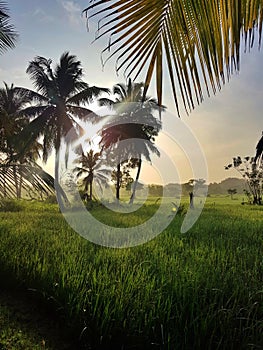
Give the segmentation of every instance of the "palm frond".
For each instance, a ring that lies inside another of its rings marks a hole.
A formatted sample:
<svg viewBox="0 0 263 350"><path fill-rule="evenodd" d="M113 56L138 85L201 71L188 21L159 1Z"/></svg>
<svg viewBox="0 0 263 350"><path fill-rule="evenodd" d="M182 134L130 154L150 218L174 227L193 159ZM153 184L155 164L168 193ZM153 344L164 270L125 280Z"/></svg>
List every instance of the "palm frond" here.
<svg viewBox="0 0 263 350"><path fill-rule="evenodd" d="M87 84L87 87L76 94L67 99L67 103L78 105L83 104L90 103L94 101L94 99L95 99L103 93L109 93L109 90L110 89L93 86L89 87Z"/></svg>
<svg viewBox="0 0 263 350"><path fill-rule="evenodd" d="M57 84L58 90L60 95L63 99L67 97L76 91L76 82L80 82L83 75L82 67L80 62L75 55L68 54L70 52L66 52L61 55L59 63L55 69L54 77Z"/></svg>
<svg viewBox="0 0 263 350"><path fill-rule="evenodd" d="M37 91L47 98L51 98L53 93L54 95L57 91L57 89L52 78L52 72L50 67L51 61L39 56L38 56L32 61L30 61L29 65L26 71L29 75Z"/></svg>
<svg viewBox="0 0 263 350"><path fill-rule="evenodd" d="M89 121L93 123L98 121L98 119L101 120L101 118L95 113L87 108L78 106L71 105L67 105L67 109L70 114L73 114L71 115L78 118L81 120L85 121Z"/></svg>
<svg viewBox="0 0 263 350"><path fill-rule="evenodd" d="M18 198L20 197L30 199L43 199L55 194L54 183L54 179L51 175L47 173L40 167L36 164L27 164L11 163L9 164L0 164L0 198ZM17 183L21 189L18 192L18 187Z"/></svg>
<svg viewBox="0 0 263 350"><path fill-rule="evenodd" d="M48 125L48 121L51 119L54 114L54 108L55 107L51 106L45 109L41 114L27 125L21 132L18 136L16 141L18 149L20 149L20 151L21 157L39 137L40 135L44 134Z"/></svg>
<svg viewBox="0 0 263 350"><path fill-rule="evenodd" d="M113 107L114 103L115 103L112 99L108 98L100 98L98 101L99 105L102 106Z"/></svg>
<svg viewBox="0 0 263 350"><path fill-rule="evenodd" d="M16 47L15 46L15 41L17 40L18 36L17 32L16 32L14 27L10 22L10 17L8 13L8 9L5 2L4 1L0 1L0 55L8 49Z"/></svg>
<svg viewBox="0 0 263 350"><path fill-rule="evenodd" d="M156 88L159 106L162 102L164 65L166 66L178 112L179 108L180 97L187 112L194 108L196 103L202 102L204 98L204 89L208 95L221 88L232 72L239 70L240 62L241 37L244 36L245 46L252 47L254 43L255 30L258 29L260 46L261 39L263 16L263 0L255 0L225 1L221 0L202 1L198 0L170 0L166 1L152 0L111 0L92 1L93 3L83 11L87 13L94 9L90 16L100 16L97 39L106 35L110 35L109 44L102 53L114 49L108 55L108 59L117 56L117 71L121 68L127 69L126 74L135 78L144 70L145 78L144 96L147 91L155 69L156 75ZM99 5L104 5L103 9L95 10Z"/></svg>
<svg viewBox="0 0 263 350"><path fill-rule="evenodd" d="M48 102L49 100L48 98L42 95L41 94L29 89L21 87L14 87L15 92L26 99L28 103L38 103L43 104Z"/></svg>
<svg viewBox="0 0 263 350"><path fill-rule="evenodd" d="M37 106L30 106L25 108L20 112L21 114L26 116L30 119L37 116L41 115L47 108L49 106L43 105L45 106L39 105L35 105Z"/></svg>
<svg viewBox="0 0 263 350"><path fill-rule="evenodd" d="M256 154L254 160L254 162L257 162L259 158L260 159L262 157L263 153L263 133L262 131L262 136L258 142L256 146Z"/></svg>

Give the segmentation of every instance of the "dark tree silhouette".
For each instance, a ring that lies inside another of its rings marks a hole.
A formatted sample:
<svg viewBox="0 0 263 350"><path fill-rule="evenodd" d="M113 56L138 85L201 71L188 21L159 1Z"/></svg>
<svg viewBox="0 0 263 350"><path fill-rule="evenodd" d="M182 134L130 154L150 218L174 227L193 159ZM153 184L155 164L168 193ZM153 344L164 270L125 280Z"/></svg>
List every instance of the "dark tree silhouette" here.
<svg viewBox="0 0 263 350"><path fill-rule="evenodd" d="M7 185L7 181L13 182L16 193L16 198L21 198L21 189L22 191L24 169L20 164L25 164L33 166L36 166L35 162L40 156L40 151L42 150L42 146L39 142L34 141L24 154L20 155L20 150L15 140L25 126L29 124L29 120L22 112L26 105L32 101L24 90L16 87L12 83L10 87L4 82L4 88L0 88L0 153L2 154L1 169L3 180L3 193L5 193L5 189ZM12 181L10 177L12 172L13 181ZM4 176L5 172L6 168L6 176Z"/></svg>
<svg viewBox="0 0 263 350"><path fill-rule="evenodd" d="M262 201L263 181L263 167L261 163L255 163L254 158L249 156L242 158L239 156L234 157L232 163L225 166L225 170L228 170L233 167L237 170L246 182L247 187L244 191L248 197L253 197L252 203L261 205Z"/></svg>
<svg viewBox="0 0 263 350"><path fill-rule="evenodd" d="M160 155L158 150L154 143L155 139L161 128L161 122L154 117L154 111L163 112L165 107L159 107L156 100L147 96L143 96L143 84L139 83L132 83L129 78L128 85L118 84L113 87L114 99L104 98L99 100L100 105L108 106L115 112L110 121L103 126L101 134L102 137L101 142L105 149L110 148L116 151L117 168L116 173L117 177L116 194L116 198L119 199L120 178L118 180L118 174L121 174L121 162L120 160L123 156L127 161L133 159L137 159L137 172L129 204L133 203L142 165L142 157L149 161L151 152ZM124 146L120 146L120 141L127 141Z"/></svg>
<svg viewBox="0 0 263 350"><path fill-rule="evenodd" d="M263 152L263 133L262 131L262 136L258 143L256 147L256 154L254 160L255 164L262 156Z"/></svg>
<svg viewBox="0 0 263 350"><path fill-rule="evenodd" d="M20 135L20 140L25 151L36 139L43 135L43 161L47 161L47 159L54 147L57 156L63 138L71 131L71 139L66 140L69 142L80 134L82 129L77 120L92 121L96 120L96 115L90 110L84 107L83 104L91 102L103 92L108 92L108 89L98 87L94 86L90 87L87 83L82 80L83 74L81 63L75 56L65 52L60 58L59 64L53 69L51 65L53 60L38 56L28 64L27 72L35 85L37 92L27 89L23 89L36 104L25 109L23 113L33 119ZM55 179L58 180L58 165L56 161L55 166Z"/></svg>
<svg viewBox="0 0 263 350"><path fill-rule="evenodd" d="M230 195L232 200L233 200L233 195L237 193L237 190L235 189L231 189L231 188L227 190L228 194Z"/></svg>
<svg viewBox="0 0 263 350"><path fill-rule="evenodd" d="M81 166L76 167L74 170L76 173L77 178L81 178L84 186L85 195L87 199L91 201L93 197L93 184L94 180L99 184L107 184L108 178L109 180L109 175L111 171L104 166L105 164L104 160L102 157L101 152L95 152L91 149L85 153L82 151L81 155L77 158L75 162L80 164Z"/></svg>

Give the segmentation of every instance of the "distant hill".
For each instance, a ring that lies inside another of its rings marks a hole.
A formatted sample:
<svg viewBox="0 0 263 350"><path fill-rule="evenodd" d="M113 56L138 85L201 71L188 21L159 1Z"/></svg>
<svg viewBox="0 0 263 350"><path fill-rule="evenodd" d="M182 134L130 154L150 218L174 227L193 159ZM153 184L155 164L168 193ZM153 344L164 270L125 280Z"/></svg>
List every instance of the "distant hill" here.
<svg viewBox="0 0 263 350"><path fill-rule="evenodd" d="M167 196L178 198L182 195L188 195L191 190L188 183L179 184L177 183L167 183L164 187L158 184L148 184L149 196L158 196L162 197L163 193ZM228 195L228 189L236 189L238 194L244 194L243 190L245 189L245 180L238 178L234 178L230 177L225 179L218 183L217 182L211 183L208 186L208 195ZM206 187L207 185L203 185L197 189L196 196L202 196L206 194ZM137 195L140 195L140 190L144 189L144 185L140 183L137 189Z"/></svg>
<svg viewBox="0 0 263 350"><path fill-rule="evenodd" d="M236 189L238 194L242 194L244 193L243 191L245 188L245 181L244 179L236 178L226 178L219 183L213 182L215 183L210 183L208 189L208 194L212 195L215 194L227 194L228 189Z"/></svg>
<svg viewBox="0 0 263 350"><path fill-rule="evenodd" d="M237 190L237 194L244 194L243 190L245 189L245 180L243 179L230 177L225 179L218 183L215 182L208 185L208 194L213 195L219 194L223 195L227 195L228 193L228 189L235 189ZM182 192L183 195L187 195L190 191L188 187L187 183L181 185L177 183L170 183L166 185L165 184L166 194L168 193L172 196L178 196Z"/></svg>

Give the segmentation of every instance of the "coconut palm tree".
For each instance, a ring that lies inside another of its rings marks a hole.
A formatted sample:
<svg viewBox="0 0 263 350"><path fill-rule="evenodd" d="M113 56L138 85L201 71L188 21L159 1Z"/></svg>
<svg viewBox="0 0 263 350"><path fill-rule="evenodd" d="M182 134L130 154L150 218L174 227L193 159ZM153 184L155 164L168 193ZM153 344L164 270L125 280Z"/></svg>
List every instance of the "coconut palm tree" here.
<svg viewBox="0 0 263 350"><path fill-rule="evenodd" d="M58 64L53 68L51 59L47 59L39 56L29 63L27 71L31 78L36 89L36 92L26 89L22 89L37 103L29 107L23 111L28 117L33 119L20 136L20 140L23 140L23 149L25 149L40 136L43 135L43 161L47 160L53 148L55 149L56 155L58 155L62 139L71 131L71 138L68 142L75 138L81 133L82 129L77 120L92 121L96 120L96 115L90 110L82 105L92 102L94 98L98 96L103 92L108 92L108 89L90 86L82 80L83 72L81 64L74 55L65 52L62 55ZM56 161L55 170L55 179L58 180L58 164Z"/></svg>
<svg viewBox="0 0 263 350"><path fill-rule="evenodd" d="M23 128L29 123L29 119L27 117L23 112L26 107L31 101L30 96L25 92L23 88L16 87L12 83L10 87L4 81L4 88L0 88L0 135L1 139L0 144L0 148L1 152L5 153L7 158L12 159L16 153L18 153L17 145L15 141L16 136L18 136ZM32 149L28 150L28 157L35 160L38 158L38 153L41 147L39 143L34 144Z"/></svg>
<svg viewBox="0 0 263 350"><path fill-rule="evenodd" d="M4 81L4 87L0 89L0 148L1 152L5 153L7 157L12 158L12 157L16 151L14 141L14 136L18 134L26 124L29 120L21 112L26 106L30 101L28 94L13 85L13 84L9 87Z"/></svg>
<svg viewBox="0 0 263 350"><path fill-rule="evenodd" d="M10 87L4 82L4 87L0 89L0 153L2 154L0 168L2 180L0 191L4 197L7 196L7 193L15 195L17 198L21 198L22 187L29 190L30 186L42 188L45 182L41 178L42 174L49 182L48 187L50 187L50 180L42 170L36 163L42 150L42 146L37 140L31 144L31 147L25 151L22 157L20 154L20 150L15 140L24 128L29 124L29 120L23 113L24 108L31 102L29 96L24 90L14 86L13 83ZM50 190L48 190L46 194L50 194ZM26 179L27 185L24 183Z"/></svg>
<svg viewBox="0 0 263 350"><path fill-rule="evenodd" d="M0 2L0 54L1 54L8 49L13 48L14 48L15 44L15 42L18 36L12 24L10 24L10 17L8 14L8 10L5 2L1 1Z"/></svg>
<svg viewBox="0 0 263 350"><path fill-rule="evenodd" d="M4 87L0 89L0 152L2 153L3 159L2 164L5 164L2 170L4 175L4 169L11 166L15 186L17 199L21 197L22 176L19 176L19 163L25 162L26 158L29 158L29 153L25 154L23 159L17 159L18 151L16 143L14 141L15 138L21 131L29 121L21 112L30 101L28 95L23 91L13 85L13 84L9 87L4 81ZM41 146L34 143L34 149L36 150ZM33 148L27 151L33 156ZM4 176L4 189L6 184L6 177Z"/></svg>
<svg viewBox="0 0 263 350"><path fill-rule="evenodd" d="M163 88L163 73L165 65L169 76L176 105L179 114L179 94L187 111L191 110L198 103L202 102L204 97L204 90L209 94L221 88L232 72L239 70L240 61L241 37L243 37L246 47L252 47L254 43L255 30L258 29L260 46L263 17L263 0L246 0L232 1L212 0L206 1L190 0L171 0L163 1L155 0L117 1L99 0L94 2L83 11L92 17L99 14L100 18L97 39L105 35L110 35L109 43L102 53L110 51L109 58L117 54L117 71L124 67L127 75L136 79L144 67L146 70L144 90L145 95L156 68L156 87L159 106L162 102ZM96 10L90 13L92 9Z"/></svg>
<svg viewBox="0 0 263 350"><path fill-rule="evenodd" d="M106 184L108 180L108 175L110 172L110 170L105 168L101 153L102 152L95 152L91 148L86 154L82 151L81 156L74 161L81 164L81 167L77 167L73 170L78 174L76 174L77 178L81 178L84 174L85 177L81 180L84 186L85 193L88 199L92 201L93 195L93 183L94 179L98 184Z"/></svg>
<svg viewBox="0 0 263 350"><path fill-rule="evenodd" d="M124 159L124 163L130 159L137 159L137 164L138 168L136 178L133 187L133 191L130 200L131 205L134 199L137 185L141 171L142 161L142 157L149 161L151 152L159 155L159 151L154 144L155 138L158 134L161 128L161 122L154 117L153 111L164 111L164 106L159 107L156 100L152 98L143 96L143 84L139 83L133 84L129 78L128 85L118 84L113 87L113 93L116 99L103 98L99 99L98 104L111 107L115 113L110 120L103 127L101 133L101 143L105 149L110 148L116 150L117 160L116 198L119 199L120 179L117 174L121 174L121 159ZM126 141L123 144L119 141Z"/></svg>

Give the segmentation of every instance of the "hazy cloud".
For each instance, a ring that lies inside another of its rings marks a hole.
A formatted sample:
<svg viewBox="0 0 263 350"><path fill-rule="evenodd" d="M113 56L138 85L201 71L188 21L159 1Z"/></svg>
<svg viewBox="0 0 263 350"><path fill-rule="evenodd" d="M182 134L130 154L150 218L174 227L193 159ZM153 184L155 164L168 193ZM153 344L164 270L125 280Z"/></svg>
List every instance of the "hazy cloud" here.
<svg viewBox="0 0 263 350"><path fill-rule="evenodd" d="M53 17L47 13L42 9L41 8L37 8L32 14L32 16L37 18L39 21L44 22L52 22L54 21L54 17Z"/></svg>
<svg viewBox="0 0 263 350"><path fill-rule="evenodd" d="M74 26L75 27L79 26L81 24L82 26L81 15L82 10L80 7L76 2L69 0L59 0L60 3L65 11L66 11L67 15L70 25Z"/></svg>

